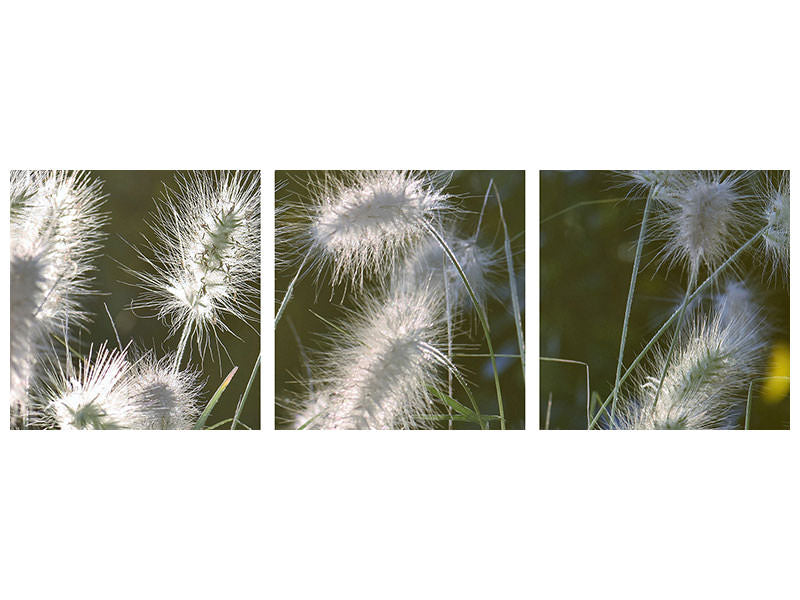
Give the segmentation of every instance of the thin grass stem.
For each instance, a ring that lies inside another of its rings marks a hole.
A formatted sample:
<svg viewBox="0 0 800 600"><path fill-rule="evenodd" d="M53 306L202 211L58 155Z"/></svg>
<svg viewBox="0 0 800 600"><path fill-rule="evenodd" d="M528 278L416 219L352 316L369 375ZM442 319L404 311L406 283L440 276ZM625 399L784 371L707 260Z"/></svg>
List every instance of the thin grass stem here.
<svg viewBox="0 0 800 600"><path fill-rule="evenodd" d="M570 364L583 365L586 369L587 407L587 423L589 418L591 392L590 381L590 372L588 363L586 363L581 361L566 359L547 357L540 357L540 361L554 362Z"/></svg>
<svg viewBox="0 0 800 600"><path fill-rule="evenodd" d="M173 368L174 373L178 373L180 370L180 366L182 359L191 331L193 322L191 319L186 322L183 329L176 354L175 362Z"/></svg>
<svg viewBox="0 0 800 600"><path fill-rule="evenodd" d="M629 320L643 246L645 238L649 213L650 209L657 187L652 187L647 198L642 219L636 250L626 305L617 366L613 394L613 399L611 411L611 417L613 420L615 414L618 397L619 383L622 367Z"/></svg>
<svg viewBox="0 0 800 600"><path fill-rule="evenodd" d="M276 328L288 303L292 296L294 287L302 272L302 270L306 263L310 255L309 251L305 256L296 274L290 283L279 307L274 321L274 325Z"/></svg>
<svg viewBox="0 0 800 600"><path fill-rule="evenodd" d="M613 198L609 199L586 201L576 203L554 213L540 220L540 226L548 221L568 212L573 209L584 206L600 204L604 204L620 202L624 198Z"/></svg>
<svg viewBox="0 0 800 600"><path fill-rule="evenodd" d="M489 352L494 376L499 413L501 420L501 429L505 430L506 427L502 394L499 381L499 377L487 319L470 283L456 257L446 242L431 224L426 221L422 221L423 225L434 237L441 246L457 270L469 294L483 329Z"/></svg>
<svg viewBox="0 0 800 600"><path fill-rule="evenodd" d="M499 214L504 232L504 247L507 267L514 319L517 336L518 345L520 352L520 359L522 366L523 382L525 378L525 345L522 327L521 315L512 254L507 225L504 215L499 193L492 179L491 185L494 189L497 202L499 209Z"/></svg>
<svg viewBox="0 0 800 600"><path fill-rule="evenodd" d="M241 397L237 405L231 428L231 431L235 429L246 400L248 397L260 365L261 358L261 354L260 352L255 363L248 382L244 393Z"/></svg>

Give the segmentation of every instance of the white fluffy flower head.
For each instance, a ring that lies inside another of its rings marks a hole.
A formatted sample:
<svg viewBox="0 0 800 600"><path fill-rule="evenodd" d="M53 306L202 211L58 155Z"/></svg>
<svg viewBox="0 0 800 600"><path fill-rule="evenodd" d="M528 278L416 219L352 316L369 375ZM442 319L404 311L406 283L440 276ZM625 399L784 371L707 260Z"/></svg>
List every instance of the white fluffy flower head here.
<svg viewBox="0 0 800 600"><path fill-rule="evenodd" d="M290 227L287 233L304 252L309 252L319 267L330 266L334 284L348 280L361 289L366 279L376 275L390 273L401 256L425 234L425 224L433 221L448 208L450 196L444 191L449 179L448 174L407 171L357 171L325 176L322 180L309 184L314 199L311 207L306 207L310 221L299 225L293 235Z"/></svg>
<svg viewBox="0 0 800 600"><path fill-rule="evenodd" d="M100 182L81 172L59 171L12 171L10 180L11 286L11 398L12 423L27 419L27 393L37 358L48 346L48 336L65 331L68 325L85 324L86 314L81 308L81 300L92 293L91 286L92 261L98 249L105 219L99 210L103 200Z"/></svg>
<svg viewBox="0 0 800 600"><path fill-rule="evenodd" d="M768 271L770 279L774 279L779 272L788 281L790 250L790 198L789 171L782 173L777 184L768 178L766 182L760 183L758 193L762 203L762 214L766 222L767 228L761 239L764 251L772 269Z"/></svg>
<svg viewBox="0 0 800 600"><path fill-rule="evenodd" d="M143 415L142 428L153 429L192 429L200 413L200 399L203 387L198 373L190 369L186 369L176 372L173 367L175 360L170 354L159 360L150 352L137 360L132 368L133 390L137 402L141 407Z"/></svg>
<svg viewBox="0 0 800 600"><path fill-rule="evenodd" d="M396 286L384 296L364 297L362 307L331 341L331 351L326 354L328 366L316 377L314 389L306 405L298 414L295 423L298 427L312 418L307 428L334 429L390 429L429 428L433 424L424 417L430 413L435 404L426 386L438 386L441 381L441 370L449 365L438 345L445 329L442 292L431 285Z"/></svg>
<svg viewBox="0 0 800 600"><path fill-rule="evenodd" d="M731 288L732 296L726 299L717 298L711 316L698 311L691 325L681 336L680 345L670 359L661 390L656 399L660 376L666 360L666 352L662 349L655 353L648 373L640 374L638 390L632 393L635 399L624 405L612 427L623 429L709 429L733 427L744 406L747 386L759 372L766 346L766 339L763 333L763 318L757 309L748 302L739 286L735 285Z"/></svg>
<svg viewBox="0 0 800 600"><path fill-rule="evenodd" d="M671 265L681 263L686 265L690 279L695 281L702 267L713 270L729 256L736 242L742 242L742 230L750 222L746 199L739 187L746 174L724 174L720 172L699 171L684 175L658 195L659 203L655 213L656 235L662 246L662 262Z"/></svg>
<svg viewBox="0 0 800 600"><path fill-rule="evenodd" d="M168 323L174 333L188 326L192 332L202 353L208 346L211 335L216 337L218 330L229 330L224 321L226 314L247 321L256 310L257 283L260 271L260 183L258 173L220 173L199 171L177 180L177 190L167 189L152 224L155 239L148 242L153 255L145 258L151 269L147 272L135 272L147 291L135 305L155 309L159 317Z"/></svg>
<svg viewBox="0 0 800 600"><path fill-rule="evenodd" d="M60 369L52 373L49 381L43 384L40 394L43 400L46 424L51 427L55 426L61 429L104 429L141 428L141 410L136 401L126 351L109 350L104 343L95 353L92 348L75 373L68 363L66 373Z"/></svg>

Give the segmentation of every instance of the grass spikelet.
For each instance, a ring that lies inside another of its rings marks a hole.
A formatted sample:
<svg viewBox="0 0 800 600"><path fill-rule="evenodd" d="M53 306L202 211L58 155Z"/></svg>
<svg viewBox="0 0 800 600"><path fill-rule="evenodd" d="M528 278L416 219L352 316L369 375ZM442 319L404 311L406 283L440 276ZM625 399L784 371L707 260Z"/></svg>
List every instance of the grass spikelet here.
<svg viewBox="0 0 800 600"><path fill-rule="evenodd" d="M748 382L759 373L767 342L762 334L763 319L758 311L739 297L716 304L724 310L707 315L698 312L692 325L680 338L680 345L669 361L661 391L656 403L655 396L659 383L659 374L668 357L663 349L654 351L649 371L640 375L636 399L623 408L611 428L620 429L709 429L734 427L745 405Z"/></svg>
<svg viewBox="0 0 800 600"><path fill-rule="evenodd" d="M470 297L456 268L446 256L440 244L434 239L428 239L420 245L418 249L407 257L393 276L395 280L428 281L442 290L447 287L451 305L463 310L472 308ZM499 258L497 253L481 246L474 237L462 238L452 233L444 237L462 268L481 305L485 307L486 300L491 294L492 286L491 277L498 267Z"/></svg>
<svg viewBox="0 0 800 600"><path fill-rule="evenodd" d="M152 310L171 327L171 335L182 332L175 364L176 371L189 338L193 337L202 357L214 339L219 349L218 331L230 331L224 320L227 316L246 321L257 311L256 299L260 266L260 194L259 173L220 173L197 171L177 180L177 189L167 189L157 208L151 226L154 236L148 243L150 256L140 253L149 266L149 271L134 271L146 291L133 306Z"/></svg>
<svg viewBox="0 0 800 600"><path fill-rule="evenodd" d="M141 406L144 417L143 428L150 429L176 429L187 430L193 428L201 411L200 403L203 386L198 373L190 369L175 372L173 368L175 357L170 355L157 359L151 351L135 362L132 370L133 390L137 403Z"/></svg>
<svg viewBox="0 0 800 600"><path fill-rule="evenodd" d="M747 174L707 171L685 172L656 196L659 201L655 216L655 236L661 245L661 262L670 266L678 262L686 266L690 281L696 282L702 267L712 271L732 253L736 244L745 241L744 228L750 221L749 198L741 191L741 184Z"/></svg>
<svg viewBox="0 0 800 600"><path fill-rule="evenodd" d="M81 301L91 293L91 274L94 268L92 263L102 237L101 228L106 219L99 213L103 198L100 182L81 172L61 171L12 171L10 185L11 289L11 426L24 425L28 411L26 396L39 355L48 349L48 336L64 331L71 324L85 325L88 317L81 308Z"/></svg>
<svg viewBox="0 0 800 600"><path fill-rule="evenodd" d="M766 271L770 280L775 280L779 275L788 282L790 252L790 196L789 171L784 171L780 175L777 185L768 175L759 183L757 192L761 203L761 211L768 227L762 237L762 247L770 269Z"/></svg>
<svg viewBox="0 0 800 600"><path fill-rule="evenodd" d="M314 390L305 406L298 413L295 423L299 426L312 419L306 428L335 429L397 429L428 428L432 423L423 417L432 413L434 402L426 387L441 384L441 373L448 363L439 347L445 332L442 295L432 286L416 282L412 285L397 285L386 295L370 295L363 299L361 309L351 313L349 322L330 338L331 349L326 355L327 365L314 380Z"/></svg>
<svg viewBox="0 0 800 600"><path fill-rule="evenodd" d="M310 206L306 207L307 219L296 227L287 227L286 236L295 240L291 245L312 256L317 274L329 267L334 285L347 280L360 290L368 278L393 270L402 256L425 234L424 223L433 221L448 208L450 196L445 190L449 179L449 174L406 171L359 171L334 174L326 173L323 179L310 183L309 188L313 197Z"/></svg>
<svg viewBox="0 0 800 600"><path fill-rule="evenodd" d="M75 372L68 361L66 371L60 367L52 371L36 395L42 403L45 426L50 428L69 429L106 429L141 428L143 419L141 408L135 401L136 396L133 380L130 376L131 367L125 350L109 350L104 343L96 352L92 348Z"/></svg>

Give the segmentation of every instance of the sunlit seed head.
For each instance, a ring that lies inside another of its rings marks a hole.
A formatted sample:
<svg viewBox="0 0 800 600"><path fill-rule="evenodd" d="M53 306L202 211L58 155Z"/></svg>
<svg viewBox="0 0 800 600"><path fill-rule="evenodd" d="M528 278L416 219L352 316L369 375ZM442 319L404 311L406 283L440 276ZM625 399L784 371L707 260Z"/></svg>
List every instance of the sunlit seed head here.
<svg viewBox="0 0 800 600"><path fill-rule="evenodd" d="M701 268L712 270L729 257L736 244L744 241L742 233L749 221L748 199L741 190L741 183L747 174L724 174L720 172L699 171L685 174L678 185L670 187L668 191L659 195L659 202L654 214L656 238L661 245L662 262L671 265L679 263L686 267L690 280L696 281Z"/></svg>
<svg viewBox="0 0 800 600"><path fill-rule="evenodd" d="M98 250L105 218L100 212L103 197L100 183L84 173L67 171L12 171L10 179L11 291L11 426L27 417L27 392L40 355L49 342L49 336L65 332L69 326L86 322L87 316L81 305L83 299L92 294L91 285L92 262Z"/></svg>
<svg viewBox="0 0 800 600"><path fill-rule="evenodd" d="M10 378L11 390L10 399L12 424L18 425L27 420L29 409L27 392L39 352L41 351L46 332L41 320L36 317L44 298L45 292L44 266L41 253L31 254L15 251L15 243L12 239L10 270L10 309L12 330L10 334Z"/></svg>
<svg viewBox="0 0 800 600"><path fill-rule="evenodd" d="M46 423L51 427L62 429L99 429L142 428L143 416L137 402L126 351L108 350L104 343L96 352L92 349L80 363L76 372L68 363L66 370L60 369L51 372L39 391L39 397L43 403Z"/></svg>
<svg viewBox="0 0 800 600"><path fill-rule="evenodd" d="M67 321L77 323L86 319L80 308L81 299L92 293L90 286L93 261L103 236L102 228L107 219L100 213L103 197L101 183L82 172L60 171L13 171L11 177L12 198L11 225L12 250L20 257L38 256L40 260L45 297L37 310L37 318L48 323L51 330L62 330Z"/></svg>
<svg viewBox="0 0 800 600"><path fill-rule="evenodd" d="M766 181L759 182L758 189L758 194L762 204L761 212L767 228L762 237L762 245L768 264L771 268L767 271L769 279L775 279L780 274L784 280L788 280L790 252L790 198L789 171L782 172L776 185L767 175Z"/></svg>
<svg viewBox="0 0 800 600"><path fill-rule="evenodd" d="M140 406L143 417L141 427L149 429L192 429L200 413L201 394L203 386L198 373L189 369L176 372L173 368L175 356L167 356L158 361L152 353L147 353L136 361L132 369L133 387L136 403Z"/></svg>
<svg viewBox="0 0 800 600"><path fill-rule="evenodd" d="M257 290L260 273L260 178L257 172L218 172L197 171L177 180L175 189L167 189L157 207L151 226L154 236L148 243L150 254L141 253L147 264L147 270L133 272L143 283L145 292L133 306L154 309L159 317L167 322L175 335L188 323L201 352L205 351L212 337L216 339L219 331L227 331L226 317L249 321L257 311Z"/></svg>
<svg viewBox="0 0 800 600"><path fill-rule="evenodd" d="M295 423L300 424L314 418L307 428L390 429L429 428L433 424L425 417L431 414L435 405L427 387L441 385L442 370L450 368L441 350L445 327L442 294L431 286L422 284L415 287L405 286L363 298L357 311L353 312L349 321L329 340L330 348L325 354L325 365L314 379L314 389L305 408L298 413Z"/></svg>
<svg viewBox="0 0 800 600"><path fill-rule="evenodd" d="M327 173L322 180L309 182L310 203L301 203L295 211L289 211L285 224L277 228L279 242L286 247L300 249L294 254L310 255L312 268L317 274L326 269L331 269L333 284L348 281L360 289L368 279L377 275L390 273L403 255L426 234L426 224L432 223L448 209L450 196L445 190L449 180L449 174L406 171L355 171L336 174ZM292 222L288 220L296 212L305 212L306 217Z"/></svg>
<svg viewBox="0 0 800 600"><path fill-rule="evenodd" d="M744 407L749 383L759 374L766 351L766 339L763 333L763 318L758 311L749 310L738 312L727 306L728 314L697 312L691 327L682 333L678 346L669 361L660 392L658 388L667 355L665 347L655 351L648 367L643 368L638 377L638 387L630 392L631 399L622 406L611 428L630 429L709 429L734 427Z"/></svg>

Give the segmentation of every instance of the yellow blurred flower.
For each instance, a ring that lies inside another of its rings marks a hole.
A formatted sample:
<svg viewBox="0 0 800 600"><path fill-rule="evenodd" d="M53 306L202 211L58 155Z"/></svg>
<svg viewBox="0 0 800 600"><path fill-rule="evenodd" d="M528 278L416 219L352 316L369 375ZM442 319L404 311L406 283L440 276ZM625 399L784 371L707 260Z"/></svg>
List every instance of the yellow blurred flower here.
<svg viewBox="0 0 800 600"><path fill-rule="evenodd" d="M789 376L790 372L789 365L789 349L788 344L781 342L774 345L771 352L768 369L768 379L765 380L762 395L764 402L769 403L777 403L784 399L788 393L789 389Z"/></svg>

